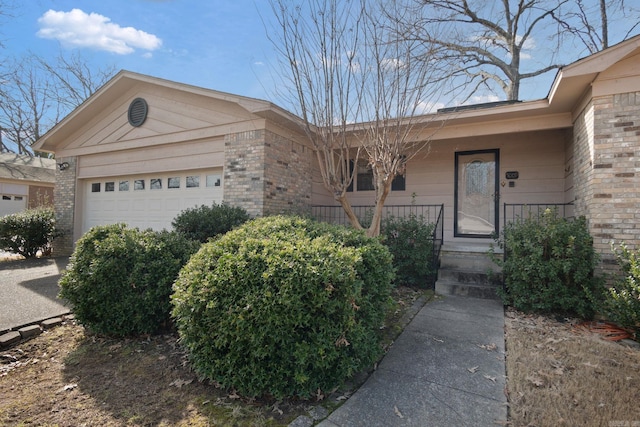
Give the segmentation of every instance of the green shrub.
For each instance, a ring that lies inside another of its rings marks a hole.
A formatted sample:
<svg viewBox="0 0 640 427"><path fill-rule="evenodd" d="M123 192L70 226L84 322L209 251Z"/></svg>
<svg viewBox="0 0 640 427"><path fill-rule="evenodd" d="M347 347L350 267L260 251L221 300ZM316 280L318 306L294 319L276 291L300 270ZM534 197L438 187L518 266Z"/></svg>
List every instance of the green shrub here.
<svg viewBox="0 0 640 427"><path fill-rule="evenodd" d="M617 249L613 249L622 272L622 275L608 291L606 294L604 306L607 317L613 322L621 326L634 329L637 337L640 330L640 251L630 251L623 242Z"/></svg>
<svg viewBox="0 0 640 427"><path fill-rule="evenodd" d="M396 283L409 286L426 287L435 274L435 270L432 263L433 259L433 233L435 225L431 223L426 223L423 216L411 215L407 217L389 217L384 219L382 225L382 233L385 237L384 243L389 249L394 259L393 263L396 270Z"/></svg>
<svg viewBox="0 0 640 427"><path fill-rule="evenodd" d="M231 206L224 203L220 204L213 203L212 206L200 205L202 206L187 209L181 212L172 222L174 230L193 240L197 240L203 243L209 239L225 233L251 219L244 208Z"/></svg>
<svg viewBox="0 0 640 427"><path fill-rule="evenodd" d="M555 210L547 209L539 219L529 218L519 222L507 223L498 241L500 247L505 248L506 260L493 259L501 266L506 289L500 292L504 303L523 311L546 312L555 312L579 315L584 318L592 317L596 309L595 305L601 295L602 281L593 274L598 258L593 247L592 240L583 217L572 220L560 219Z"/></svg>
<svg viewBox="0 0 640 427"><path fill-rule="evenodd" d="M41 208L30 209L14 214L0 217L0 248L4 250L20 254L26 258L34 258L39 250L44 254L50 254L51 250L51 244L55 235L55 217L53 207L39 207Z"/></svg>
<svg viewBox="0 0 640 427"><path fill-rule="evenodd" d="M388 304L393 273L389 251L376 239L368 238L361 232L343 227L317 223L308 219L278 216L254 220L204 245L182 270L174 286L173 314L182 342L189 351L191 363L199 375L249 396L310 396L321 390L331 390L347 378L375 361L381 350L378 333Z"/></svg>
<svg viewBox="0 0 640 427"><path fill-rule="evenodd" d="M170 319L172 285L180 269L197 250L200 244L175 233L129 228L122 224L94 227L78 240L68 266L59 282L61 289L60 296L71 302L77 320L95 332L108 335L119 336L154 333L165 327Z"/></svg>

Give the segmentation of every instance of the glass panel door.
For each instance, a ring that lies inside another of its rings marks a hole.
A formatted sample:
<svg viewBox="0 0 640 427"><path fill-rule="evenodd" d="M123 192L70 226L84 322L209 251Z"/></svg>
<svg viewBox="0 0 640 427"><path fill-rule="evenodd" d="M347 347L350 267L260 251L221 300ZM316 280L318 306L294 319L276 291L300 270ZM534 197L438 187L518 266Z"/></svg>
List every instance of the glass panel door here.
<svg viewBox="0 0 640 427"><path fill-rule="evenodd" d="M498 229L498 204L499 198L498 187L498 150L482 150L480 151L458 152L455 156L455 168L456 172L455 199L454 235L458 237L490 237Z"/></svg>

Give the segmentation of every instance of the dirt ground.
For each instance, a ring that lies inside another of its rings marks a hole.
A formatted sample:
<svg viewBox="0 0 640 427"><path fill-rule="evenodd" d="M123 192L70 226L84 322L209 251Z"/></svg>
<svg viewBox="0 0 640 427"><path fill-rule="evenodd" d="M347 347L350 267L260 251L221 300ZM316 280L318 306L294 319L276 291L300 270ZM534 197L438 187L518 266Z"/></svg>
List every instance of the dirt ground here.
<svg viewBox="0 0 640 427"><path fill-rule="evenodd" d="M13 426L41 425L54 426L279 426L288 424L299 415L306 414L317 404L331 409L346 399L359 383L351 384L320 400L297 401L249 400L199 381L189 368L186 355L179 346L175 333L132 339L113 339L87 334L83 328L71 322L0 353L0 425ZM578 320L524 314L508 309L506 313L507 387L510 426L631 426L640 424L640 349L604 340L602 335L580 325ZM401 329L400 317L422 293L401 288L394 296L397 305L389 314L384 332L386 345L390 344Z"/></svg>
<svg viewBox="0 0 640 427"><path fill-rule="evenodd" d="M200 382L189 368L186 355L178 344L176 333L133 339L112 339L88 334L82 326L70 322L0 353L0 425L13 426L22 425L89 426L273 426L288 425L293 419L320 404L326 407L337 406L353 391L354 383L321 400L298 401L250 400L244 399L232 392L218 389L207 382ZM388 313L384 335L385 346L389 345L401 330L400 320L407 310L424 292L401 288L394 292L395 308Z"/></svg>
<svg viewBox="0 0 640 427"><path fill-rule="evenodd" d="M598 324L586 324L578 320L525 314L507 309L505 319L506 333L507 389L509 404L510 426L603 426L607 427L640 426L640 349L604 339L604 331L596 332Z"/></svg>

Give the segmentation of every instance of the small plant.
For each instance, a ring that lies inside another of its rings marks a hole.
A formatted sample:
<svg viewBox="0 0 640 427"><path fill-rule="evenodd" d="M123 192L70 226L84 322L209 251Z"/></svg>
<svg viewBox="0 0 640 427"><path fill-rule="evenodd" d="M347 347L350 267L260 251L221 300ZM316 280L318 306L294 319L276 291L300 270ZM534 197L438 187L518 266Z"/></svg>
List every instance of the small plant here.
<svg viewBox="0 0 640 427"><path fill-rule="evenodd" d="M334 389L350 376L374 362L381 352L379 329L384 320L393 275L389 251L376 239L368 238L361 231L318 223L304 218L275 216L251 221L217 239L206 243L182 270L174 286L173 313L182 343L187 347L193 367L199 375L248 396L270 395L279 398L290 396L308 397L317 393Z"/></svg>
<svg viewBox="0 0 640 427"><path fill-rule="evenodd" d="M71 302L77 320L96 333L115 336L155 333L166 327L170 319L172 284L181 268L198 248L200 244L175 233L167 232L142 231L136 228L128 228L123 224L94 227L78 240L67 269L60 278L61 297Z"/></svg>
<svg viewBox="0 0 640 427"><path fill-rule="evenodd" d="M433 265L433 233L435 225L425 221L424 217L413 214L406 217L397 217L391 216L384 219L382 223L382 233L384 237L384 243L389 249L394 258L394 266L396 270L396 283L398 284L416 287L426 287L435 272Z"/></svg>
<svg viewBox="0 0 640 427"><path fill-rule="evenodd" d="M52 207L40 207L13 214L0 217L0 247L4 250L16 253L28 258L35 257L40 250L45 255L51 254L51 245L56 233L55 228L55 215Z"/></svg>
<svg viewBox="0 0 640 427"><path fill-rule="evenodd" d="M220 204L213 203L212 206L201 205L201 206L184 210L172 221L172 225L175 231L184 235L190 239L200 241L202 244L211 238L224 234L237 226L242 224L251 218L244 208L231 206L224 203Z"/></svg>
<svg viewBox="0 0 640 427"><path fill-rule="evenodd" d="M599 261L586 225L586 221L583 217L570 220L558 217L556 210L547 209L539 219L531 217L518 222L507 223L497 240L499 246L505 250L505 261L493 255L493 259L502 269L505 287L500 293L504 303L522 311L553 312L576 314L584 318L592 318L602 292L602 280L594 275L594 269Z"/></svg>
<svg viewBox="0 0 640 427"><path fill-rule="evenodd" d="M618 279L606 294L604 306L608 318L620 326L633 329L637 338L640 331L640 252L629 250L623 242L618 248L613 247L613 250L622 273Z"/></svg>

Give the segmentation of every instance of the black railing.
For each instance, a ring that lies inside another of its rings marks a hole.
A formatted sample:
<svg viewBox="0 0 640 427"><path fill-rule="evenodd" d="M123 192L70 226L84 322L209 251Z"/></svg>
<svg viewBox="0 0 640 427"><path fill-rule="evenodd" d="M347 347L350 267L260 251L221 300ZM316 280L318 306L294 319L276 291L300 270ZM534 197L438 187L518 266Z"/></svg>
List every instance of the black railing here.
<svg viewBox="0 0 640 427"><path fill-rule="evenodd" d="M504 217L504 223L522 221L530 218L538 220L547 209L556 209L559 217L570 219L574 217L574 207L573 203L556 203L534 204L506 204L505 202L503 209Z"/></svg>
<svg viewBox="0 0 640 427"><path fill-rule="evenodd" d="M432 290L435 286L439 262L440 251L443 243L444 217L444 204L437 205L390 205L384 206L382 213L382 220L391 217L402 218L413 217L421 220L426 224L434 224L433 231L431 238L433 245L432 256L430 260L424 260L430 263L432 273L427 279L427 284ZM350 222L341 206L312 206L312 216L316 219L320 221L336 224L349 225ZM369 205L364 205L360 206L351 206L361 225L365 227L369 225L373 215L374 207Z"/></svg>

